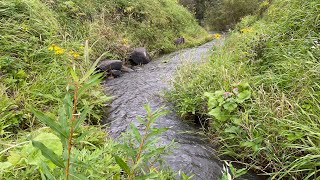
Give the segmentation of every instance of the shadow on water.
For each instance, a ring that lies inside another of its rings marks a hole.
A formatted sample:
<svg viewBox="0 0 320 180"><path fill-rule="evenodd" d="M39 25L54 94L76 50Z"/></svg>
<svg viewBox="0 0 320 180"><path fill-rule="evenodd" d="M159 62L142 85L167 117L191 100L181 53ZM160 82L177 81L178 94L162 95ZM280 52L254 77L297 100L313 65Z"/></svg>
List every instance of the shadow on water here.
<svg viewBox="0 0 320 180"><path fill-rule="evenodd" d="M163 106L171 112L165 116L160 118L155 122L157 127L167 127L170 129L162 134L160 144L165 144L169 143L173 140L176 142L178 147L174 149L172 154L165 157L165 160L172 169L178 171L181 169L188 174L195 174L193 179L206 180L216 180L221 173L223 163L216 158L215 147L208 142L205 137L199 134L199 130L195 127L180 120L179 116L172 110L172 106L164 101L160 93L164 91L170 90L170 81L177 67L187 60L195 62L207 57L212 46L223 43L223 40L214 40L198 47L181 50L164 56L144 66L139 70L129 73L124 74L122 77L110 80L106 80L103 84L105 92L113 96L114 100L109 104L108 111L108 116L103 122L110 124L108 130L110 135L114 137L119 136L121 132L125 131L128 125L132 122L139 127L141 127L136 119L137 115L143 116L146 113L142 106L148 102L153 110L157 109ZM245 179L261 179L250 173Z"/></svg>

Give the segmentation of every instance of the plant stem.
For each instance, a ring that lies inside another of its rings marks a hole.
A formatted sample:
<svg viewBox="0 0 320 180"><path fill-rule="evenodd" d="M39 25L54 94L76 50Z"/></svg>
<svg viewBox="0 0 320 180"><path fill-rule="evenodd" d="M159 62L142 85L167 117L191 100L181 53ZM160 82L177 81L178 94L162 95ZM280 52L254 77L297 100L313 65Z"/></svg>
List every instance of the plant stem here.
<svg viewBox="0 0 320 180"><path fill-rule="evenodd" d="M70 122L70 132L68 141L67 158L67 162L65 172L65 179L68 180L69 176L70 162L70 157L72 144L72 140L74 129L74 128L73 124L76 118L77 102L77 94L79 87L78 81L75 87L73 101L74 101L73 104L72 116Z"/></svg>
<svg viewBox="0 0 320 180"><path fill-rule="evenodd" d="M147 123L144 135L141 139L141 143L140 143L138 151L134 164L136 164L140 158L140 157L142 153L142 149L145 141L147 137L148 133L151 123L152 114L148 113L147 117L148 123ZM133 169L131 173L129 175L129 180L132 180L135 172L134 172L135 170Z"/></svg>

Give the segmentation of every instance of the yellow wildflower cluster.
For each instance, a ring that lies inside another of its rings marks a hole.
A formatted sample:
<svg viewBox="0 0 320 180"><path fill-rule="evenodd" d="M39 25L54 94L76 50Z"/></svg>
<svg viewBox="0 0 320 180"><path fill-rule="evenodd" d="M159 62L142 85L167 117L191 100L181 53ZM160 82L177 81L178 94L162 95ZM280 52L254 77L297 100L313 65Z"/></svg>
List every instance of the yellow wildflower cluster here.
<svg viewBox="0 0 320 180"><path fill-rule="evenodd" d="M51 44L49 48L48 49L48 50L56 52L54 53L59 55L64 53L65 51L65 50L55 44Z"/></svg>
<svg viewBox="0 0 320 180"><path fill-rule="evenodd" d="M244 28L239 31L242 33L244 33L253 32L252 28Z"/></svg>
<svg viewBox="0 0 320 180"><path fill-rule="evenodd" d="M62 48L55 44L51 44L48 49L48 50L53 51L54 51L55 54L59 55L64 54L66 50ZM71 50L67 53L70 55L74 57L74 58L78 58L80 55L78 52ZM81 50L81 45L80 48Z"/></svg>
<svg viewBox="0 0 320 180"><path fill-rule="evenodd" d="M76 52L72 50L70 50L69 53L71 55L75 58L78 58L80 56L79 53Z"/></svg>
<svg viewBox="0 0 320 180"><path fill-rule="evenodd" d="M215 39L220 39L221 38L221 34L217 33L216 33L213 35Z"/></svg>
<svg viewBox="0 0 320 180"><path fill-rule="evenodd" d="M129 41L127 38L123 38L121 42L123 43L121 44L128 45Z"/></svg>

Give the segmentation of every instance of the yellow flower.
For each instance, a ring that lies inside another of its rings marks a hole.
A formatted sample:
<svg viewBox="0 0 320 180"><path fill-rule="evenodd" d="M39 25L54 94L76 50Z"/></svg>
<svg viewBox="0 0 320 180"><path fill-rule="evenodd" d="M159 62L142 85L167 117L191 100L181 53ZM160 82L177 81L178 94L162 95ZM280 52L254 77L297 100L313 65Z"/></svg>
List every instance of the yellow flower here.
<svg viewBox="0 0 320 180"><path fill-rule="evenodd" d="M63 54L65 50L57 46L53 49L55 50L55 54L59 54L57 55L62 54Z"/></svg>
<svg viewBox="0 0 320 180"><path fill-rule="evenodd" d="M80 49L84 49L84 46L82 45L80 45Z"/></svg>
<svg viewBox="0 0 320 180"><path fill-rule="evenodd" d="M76 52L72 50L70 50L69 53L71 55L75 58L79 57L80 56L79 53Z"/></svg>
<svg viewBox="0 0 320 180"><path fill-rule="evenodd" d="M254 31L250 28L244 28L240 30L241 33L245 33L252 32Z"/></svg>
<svg viewBox="0 0 320 180"><path fill-rule="evenodd" d="M55 44L51 44L48 49L48 50L52 51L55 50L56 45Z"/></svg>
<svg viewBox="0 0 320 180"><path fill-rule="evenodd" d="M123 44L127 45L129 42L130 41L126 38L123 38L122 41Z"/></svg>
<svg viewBox="0 0 320 180"><path fill-rule="evenodd" d="M73 57L76 58L80 56L79 54L75 52L74 54L73 52Z"/></svg>
<svg viewBox="0 0 320 180"><path fill-rule="evenodd" d="M215 39L220 39L221 35L218 33L216 33L213 35Z"/></svg>

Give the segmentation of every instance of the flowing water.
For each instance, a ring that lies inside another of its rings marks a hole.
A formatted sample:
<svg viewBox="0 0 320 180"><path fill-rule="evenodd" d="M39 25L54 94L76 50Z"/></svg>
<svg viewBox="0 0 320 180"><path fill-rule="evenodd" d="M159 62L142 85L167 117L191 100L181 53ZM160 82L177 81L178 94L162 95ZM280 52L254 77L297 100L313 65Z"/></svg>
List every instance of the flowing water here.
<svg viewBox="0 0 320 180"><path fill-rule="evenodd" d="M215 151L213 146L209 144L205 137L199 134L199 129L182 121L173 110L172 106L164 101L161 95L164 91L170 90L170 82L175 71L184 61L191 61L191 63L199 63L202 58L208 58L209 52L212 47L223 43L223 40L215 40L194 48L190 48L178 51L164 56L145 65L133 72L123 74L121 77L115 79L107 80L103 83L106 92L115 98L109 105L108 116L104 121L110 124L108 130L112 137L118 136L121 132L125 131L131 121L139 127L140 126L135 116L142 116L146 114L143 105L148 102L153 110L155 110L163 106L171 112L155 121L155 127L167 127L170 129L161 135L161 143L165 144L169 143L173 140L176 142L178 147L174 149L172 155L166 156L165 160L172 169L177 171L181 169L188 174L194 174L194 180L216 180L221 173L222 163L216 157ZM247 179L256 179L256 176L248 175Z"/></svg>

